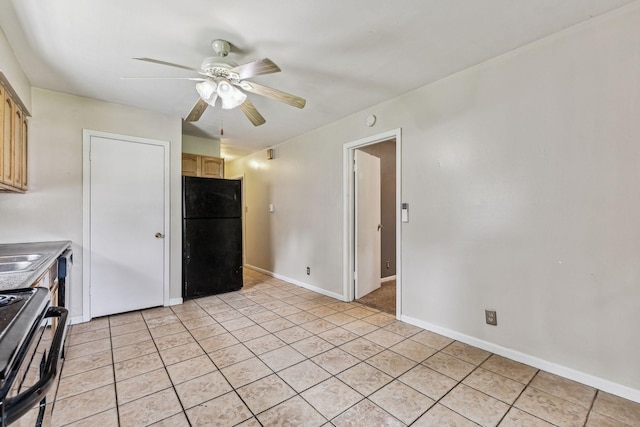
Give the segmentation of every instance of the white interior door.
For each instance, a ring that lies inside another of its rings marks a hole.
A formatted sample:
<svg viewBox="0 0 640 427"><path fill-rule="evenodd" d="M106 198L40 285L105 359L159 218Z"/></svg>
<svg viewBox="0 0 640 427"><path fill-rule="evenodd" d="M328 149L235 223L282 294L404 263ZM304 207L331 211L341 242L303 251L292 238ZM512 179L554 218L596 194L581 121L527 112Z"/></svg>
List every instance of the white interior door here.
<svg viewBox="0 0 640 427"><path fill-rule="evenodd" d="M165 146L103 137L91 136L90 143L90 283L91 318L100 316L163 305L164 300L165 260L164 252L165 216L165 161Z"/></svg>
<svg viewBox="0 0 640 427"><path fill-rule="evenodd" d="M362 151L355 149L355 168L356 172L355 187L355 269L356 273L355 282L355 295L357 299L379 288L381 275L380 267L381 251L381 211L380 207L381 193L380 170L380 159Z"/></svg>

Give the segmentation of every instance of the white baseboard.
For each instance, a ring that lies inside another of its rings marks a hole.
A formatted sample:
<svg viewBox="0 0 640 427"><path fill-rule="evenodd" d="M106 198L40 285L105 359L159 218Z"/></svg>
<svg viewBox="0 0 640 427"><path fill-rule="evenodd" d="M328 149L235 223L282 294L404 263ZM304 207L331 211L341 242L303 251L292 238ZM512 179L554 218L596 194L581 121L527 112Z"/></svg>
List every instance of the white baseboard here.
<svg viewBox="0 0 640 427"><path fill-rule="evenodd" d="M80 316L74 316L70 318L70 324L72 325L82 323L86 322L85 321L82 315Z"/></svg>
<svg viewBox="0 0 640 427"><path fill-rule="evenodd" d="M601 390L618 396L627 399L640 403L640 391L632 388L561 365L504 347L426 322L407 316L400 315L400 320L405 322L442 335L447 337L485 350L499 355L534 367L551 373Z"/></svg>
<svg viewBox="0 0 640 427"><path fill-rule="evenodd" d="M264 274L296 285L320 294L331 297L337 299L341 301L346 301L345 297L341 294L329 291L285 276L277 274L267 270L251 265L245 264L244 268L248 268L250 269Z"/></svg>
<svg viewBox="0 0 640 427"><path fill-rule="evenodd" d="M173 298L169 299L167 306L179 305L183 303L183 298L179 297L181 298Z"/></svg>
<svg viewBox="0 0 640 427"><path fill-rule="evenodd" d="M392 275L394 276L389 276L381 278L380 282L383 283L390 281L396 280L396 275Z"/></svg>

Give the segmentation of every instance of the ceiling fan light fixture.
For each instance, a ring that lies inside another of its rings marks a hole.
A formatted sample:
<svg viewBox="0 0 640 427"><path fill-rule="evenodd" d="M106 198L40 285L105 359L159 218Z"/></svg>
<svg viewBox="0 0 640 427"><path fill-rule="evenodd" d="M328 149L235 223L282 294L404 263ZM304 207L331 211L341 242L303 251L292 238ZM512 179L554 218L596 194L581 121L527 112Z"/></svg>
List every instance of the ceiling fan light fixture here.
<svg viewBox="0 0 640 427"><path fill-rule="evenodd" d="M218 85L214 82L210 80L207 80L196 84L196 89L200 97L211 106L215 106L215 103L218 97L217 89Z"/></svg>
<svg viewBox="0 0 640 427"><path fill-rule="evenodd" d="M220 97L223 109L233 109L238 107L254 126L263 125L266 121L251 102L247 96L246 92L266 97L302 109L306 103L305 99L285 92L244 80L258 76L281 72L280 68L267 57L239 65L227 57L231 50L231 44L224 40L218 39L213 41L212 47L216 55L203 59L200 69L150 58L133 58L143 61L182 69L197 73L200 77L171 77L172 79L197 81L196 88L199 95L199 99L185 118L185 121L192 122L198 121L208 106L215 106L216 101Z"/></svg>
<svg viewBox="0 0 640 427"><path fill-rule="evenodd" d="M247 95L240 90L236 88L226 79L218 79L217 82L217 87L216 91L222 102L222 109L232 109L237 107L241 105L246 99Z"/></svg>

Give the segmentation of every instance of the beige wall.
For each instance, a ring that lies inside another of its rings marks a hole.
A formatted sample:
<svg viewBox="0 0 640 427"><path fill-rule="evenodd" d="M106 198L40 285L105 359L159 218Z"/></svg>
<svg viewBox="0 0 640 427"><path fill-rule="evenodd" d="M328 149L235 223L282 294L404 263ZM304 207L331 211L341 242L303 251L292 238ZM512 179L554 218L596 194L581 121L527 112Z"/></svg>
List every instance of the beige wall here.
<svg viewBox="0 0 640 427"><path fill-rule="evenodd" d="M324 290L328 295L339 296L342 292L342 239L341 206L342 164L341 153L342 135L324 132L312 132L285 144L275 147L275 158L267 161L263 150L243 159L225 164L227 177L244 175L246 206L246 261L248 265L279 274L289 280ZM269 214L269 203L274 205L274 212ZM311 276L306 275L306 266L311 267Z"/></svg>
<svg viewBox="0 0 640 427"><path fill-rule="evenodd" d="M220 157L220 141L212 139L192 136L188 135L182 135L182 152L187 153L216 157Z"/></svg>
<svg viewBox="0 0 640 427"><path fill-rule="evenodd" d="M343 248L342 145L389 129L402 128L402 201L410 203L410 222L402 226L402 319L640 401L639 341L634 337L640 321L640 198L637 191L640 180L640 54L640 10L637 5L559 34L276 146L276 160L266 161L262 152L228 164L231 175L245 173L247 191L247 264L341 295L345 254ZM498 327L484 325L485 308L497 309ZM364 126L364 118L373 112L379 120L373 129ZM275 204L276 213L267 212L267 203ZM307 264L313 269L310 277L305 274Z"/></svg>
<svg viewBox="0 0 640 427"><path fill-rule="evenodd" d="M20 98L20 99L30 112L32 112L31 95L30 91L31 89L30 82L22 70L8 41L2 29L0 27L0 69L5 75L9 82Z"/></svg>
<svg viewBox="0 0 640 427"><path fill-rule="evenodd" d="M180 185L181 151L181 121L179 117L171 117L135 108L33 88L32 92L33 102L32 117L30 121L29 166L29 191L25 194L0 194L0 242L4 243L30 241L69 240L73 241L74 257L71 297L71 317L82 316L82 243L83 239L82 168L82 152L83 128L106 132L170 141L171 145L171 229L169 235L171 241L170 298L181 298L181 189Z"/></svg>

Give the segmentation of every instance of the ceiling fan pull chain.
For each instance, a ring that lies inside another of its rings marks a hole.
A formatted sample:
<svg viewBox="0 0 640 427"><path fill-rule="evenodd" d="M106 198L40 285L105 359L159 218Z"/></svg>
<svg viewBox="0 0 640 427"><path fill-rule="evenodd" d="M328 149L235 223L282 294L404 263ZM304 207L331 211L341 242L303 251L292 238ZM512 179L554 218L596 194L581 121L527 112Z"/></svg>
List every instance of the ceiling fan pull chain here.
<svg viewBox="0 0 640 427"><path fill-rule="evenodd" d="M220 120L220 135L222 136L224 135L223 124L222 114L221 113Z"/></svg>

